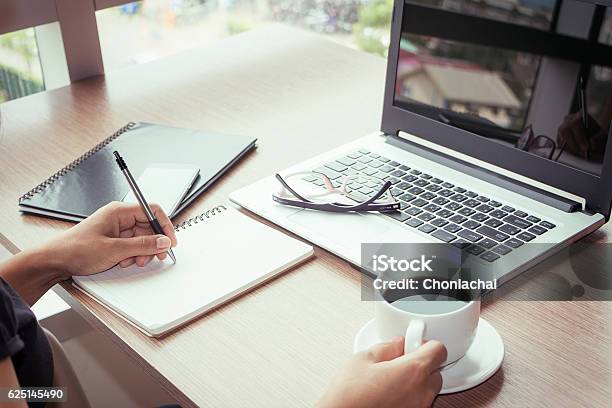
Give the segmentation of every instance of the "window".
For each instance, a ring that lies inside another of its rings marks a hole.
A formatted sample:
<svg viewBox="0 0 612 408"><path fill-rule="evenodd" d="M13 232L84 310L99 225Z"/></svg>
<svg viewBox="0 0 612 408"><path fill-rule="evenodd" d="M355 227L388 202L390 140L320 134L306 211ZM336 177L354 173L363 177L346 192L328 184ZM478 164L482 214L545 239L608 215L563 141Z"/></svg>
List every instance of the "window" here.
<svg viewBox="0 0 612 408"><path fill-rule="evenodd" d="M98 11L96 14L105 69L109 71L129 65L148 61L185 50L215 42L224 37L276 23L286 24L315 32L331 40L359 49L384 55L388 47L390 19L393 6L393 0L330 0L323 2L308 0L235 0L231 1L183 0L144 0Z"/></svg>
<svg viewBox="0 0 612 408"><path fill-rule="evenodd" d="M34 29L30 28L2 35L0 35L0 102L25 96L41 91L45 89Z"/></svg>

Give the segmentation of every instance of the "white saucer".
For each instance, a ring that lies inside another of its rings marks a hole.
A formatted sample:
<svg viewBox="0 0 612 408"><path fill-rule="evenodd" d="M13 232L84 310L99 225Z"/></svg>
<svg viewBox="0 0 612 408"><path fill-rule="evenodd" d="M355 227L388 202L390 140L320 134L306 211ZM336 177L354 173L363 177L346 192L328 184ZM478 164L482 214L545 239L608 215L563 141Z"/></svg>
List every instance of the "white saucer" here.
<svg viewBox="0 0 612 408"><path fill-rule="evenodd" d="M480 317L476 335L472 344L463 358L441 370L443 384L440 394L448 394L463 391L474 387L484 382L494 375L501 366L504 355L504 345L500 335L490 323ZM373 345L381 342L377 335L374 318L364 325L356 335L353 348L355 353L369 348Z"/></svg>

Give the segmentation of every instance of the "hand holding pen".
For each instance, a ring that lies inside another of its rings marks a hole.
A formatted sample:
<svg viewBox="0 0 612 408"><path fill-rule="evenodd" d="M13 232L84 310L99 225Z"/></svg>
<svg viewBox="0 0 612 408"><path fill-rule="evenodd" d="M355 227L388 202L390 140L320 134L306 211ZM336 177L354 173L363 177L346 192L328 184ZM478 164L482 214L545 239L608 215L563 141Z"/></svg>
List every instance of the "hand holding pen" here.
<svg viewBox="0 0 612 408"><path fill-rule="evenodd" d="M149 205L128 168L126 163L117 151L113 151L118 165L125 177L131 189L138 201L142 209L151 228L155 234L165 235L163 230L154 212ZM176 258L171 248L167 252L174 263L176 263Z"/></svg>

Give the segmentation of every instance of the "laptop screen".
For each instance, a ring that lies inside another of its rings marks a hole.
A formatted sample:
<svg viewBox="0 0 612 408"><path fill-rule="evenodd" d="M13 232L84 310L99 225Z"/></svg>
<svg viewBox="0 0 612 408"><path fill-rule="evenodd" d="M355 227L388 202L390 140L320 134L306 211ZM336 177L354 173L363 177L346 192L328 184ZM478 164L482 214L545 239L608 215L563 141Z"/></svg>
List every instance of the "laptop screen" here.
<svg viewBox="0 0 612 408"><path fill-rule="evenodd" d="M578 4L575 9L565 9L554 0L495 0L487 1L465 0L409 0L405 4L395 86L394 105L440 122L466 130L493 141L523 150L547 160L553 160L596 175L601 173L603 157L612 122L612 65L598 65L547 55L542 55L521 50L521 43L511 49L479 44L469 32L477 18L492 28L491 35L496 36L495 25L511 23L535 30L562 33L567 36L612 46L612 7L597 7L592 4ZM430 21L434 21L443 26L437 26Z"/></svg>

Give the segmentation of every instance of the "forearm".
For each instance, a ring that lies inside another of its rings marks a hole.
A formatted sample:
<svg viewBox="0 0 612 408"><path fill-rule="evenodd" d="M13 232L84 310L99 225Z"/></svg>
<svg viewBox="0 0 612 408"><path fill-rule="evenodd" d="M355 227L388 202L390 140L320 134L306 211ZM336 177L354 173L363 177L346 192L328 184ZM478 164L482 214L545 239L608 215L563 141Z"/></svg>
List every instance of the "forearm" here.
<svg viewBox="0 0 612 408"><path fill-rule="evenodd" d="M44 247L24 251L11 257L5 262L0 264L0 276L11 285L16 292L31 306L47 291L55 284L70 277L63 268L64 263L59 259L58 254Z"/></svg>

